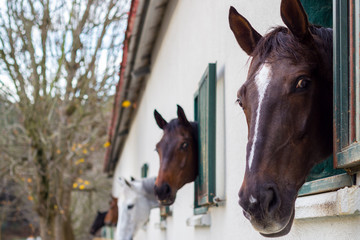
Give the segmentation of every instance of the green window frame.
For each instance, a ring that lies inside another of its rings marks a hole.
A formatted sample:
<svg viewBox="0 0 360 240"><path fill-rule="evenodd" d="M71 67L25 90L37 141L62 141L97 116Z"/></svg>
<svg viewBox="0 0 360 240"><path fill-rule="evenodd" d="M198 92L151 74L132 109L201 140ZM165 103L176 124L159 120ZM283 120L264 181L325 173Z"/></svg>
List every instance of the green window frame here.
<svg viewBox="0 0 360 240"><path fill-rule="evenodd" d="M115 227L111 226L105 226L101 228L101 232L100 234L101 238L106 239L114 239L115 231Z"/></svg>
<svg viewBox="0 0 360 240"><path fill-rule="evenodd" d="M335 110L334 114L335 122L335 140L334 144L336 153L335 158L336 166L340 168L348 169L349 172L353 172L354 168L359 168L360 162L360 129L359 124L360 120L359 97L360 80L359 73L359 21L360 5L358 0L349 0L345 1L333 0L340 6L339 13L345 15L340 21L340 27L337 41L339 41L336 49L339 53L334 62L339 66L334 69L339 71L335 76L335 80L334 91L336 95L335 99ZM346 37L348 39L342 39Z"/></svg>
<svg viewBox="0 0 360 240"><path fill-rule="evenodd" d="M360 10L359 1L353 0L332 0L333 14L334 54L333 63L334 67L333 71L334 77L334 114L333 118L334 122L334 152L333 157L320 164L331 166L331 168L327 167L327 175L316 178L314 174L319 166L314 167L310 175L308 180L299 191L299 196L301 196L335 190L346 186L350 186L354 184L354 177L351 175L359 169L360 162L359 123L360 123L359 96L360 81L359 74L359 14ZM330 0L321 0L325 2Z"/></svg>
<svg viewBox="0 0 360 240"><path fill-rule="evenodd" d="M207 212L209 206L214 205L213 197L215 197L216 185L215 177L216 145L216 63L209 63L200 81L198 90L194 96L194 113L195 119L198 123L199 138L199 147L198 151L199 157L199 173L194 185L194 215L203 214Z"/></svg>
<svg viewBox="0 0 360 240"><path fill-rule="evenodd" d="M144 163L141 168L141 176L142 178L146 178L148 175L148 173L149 167L147 163Z"/></svg>
<svg viewBox="0 0 360 240"><path fill-rule="evenodd" d="M172 216L172 213L169 206L160 206L160 221L163 222L161 221L166 221L166 220L168 216Z"/></svg>

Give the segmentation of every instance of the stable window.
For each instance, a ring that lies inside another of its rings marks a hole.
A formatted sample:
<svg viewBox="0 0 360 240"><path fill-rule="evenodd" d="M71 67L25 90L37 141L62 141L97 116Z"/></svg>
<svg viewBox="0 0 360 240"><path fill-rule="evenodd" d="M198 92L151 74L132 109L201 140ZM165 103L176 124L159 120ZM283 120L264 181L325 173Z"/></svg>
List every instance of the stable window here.
<svg viewBox="0 0 360 240"><path fill-rule="evenodd" d="M333 60L334 88L334 152L333 156L313 168L309 176L307 181L299 191L300 196L335 190L345 186L350 186L354 184L354 179L351 174L355 173L359 169L360 163L360 146L359 142L360 138L359 133L360 128L359 91L360 86L359 73L359 1L353 0L326 0L316 1L302 0L303 5L309 17L309 22L327 27L333 27L334 45L333 52L334 56ZM333 17L331 22L329 15Z"/></svg>
<svg viewBox="0 0 360 240"><path fill-rule="evenodd" d="M336 13L339 20L335 29L336 42L335 47L336 54L334 60L334 78L335 82L334 86L335 98L334 100L335 106L334 116L335 120L335 160L337 167L347 169L351 174L360 164L360 121L359 96L360 85L359 66L359 43L360 5L358 0L354 0L342 1L336 0Z"/></svg>
<svg viewBox="0 0 360 240"><path fill-rule="evenodd" d="M195 186L194 207L194 215L202 214L207 212L209 206L213 205L214 201L216 184L215 178L216 138L216 63L210 63L204 73L199 84L199 88L194 97L194 113L195 119L198 123L199 139L199 145L198 149L199 159L199 173L194 185Z"/></svg>
<svg viewBox="0 0 360 240"><path fill-rule="evenodd" d="M148 175L148 171L149 167L147 163L144 163L141 168L141 176L142 178L146 178Z"/></svg>

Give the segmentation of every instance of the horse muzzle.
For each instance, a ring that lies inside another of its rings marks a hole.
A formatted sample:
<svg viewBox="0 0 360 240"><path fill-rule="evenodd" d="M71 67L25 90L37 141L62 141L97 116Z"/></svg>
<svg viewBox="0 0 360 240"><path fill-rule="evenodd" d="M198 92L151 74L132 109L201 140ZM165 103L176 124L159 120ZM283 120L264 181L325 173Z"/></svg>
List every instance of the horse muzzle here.
<svg viewBox="0 0 360 240"><path fill-rule="evenodd" d="M256 230L265 237L277 237L285 235L290 231L294 216L294 204L281 204L286 200L281 198L280 194L275 184L264 184L263 186L259 186L251 191L246 191L247 189L241 189L239 193L239 204L243 209L243 214L251 223L255 230Z"/></svg>
<svg viewBox="0 0 360 240"><path fill-rule="evenodd" d="M266 237L278 237L286 235L291 229L293 221L294 215L294 210L292 213L288 218L286 217L282 219L271 219L264 216L261 218L256 218L252 216L248 213L244 211L244 213L245 217L249 220L255 230L259 232L262 235Z"/></svg>
<svg viewBox="0 0 360 240"><path fill-rule="evenodd" d="M165 183L159 187L156 185L154 186L154 190L160 204L163 205L170 205L174 203L176 195L176 193L174 194L169 184Z"/></svg>
<svg viewBox="0 0 360 240"><path fill-rule="evenodd" d="M271 233L267 233L259 231L259 233L265 237L280 237L286 235L290 232L292 225L295 213L295 211L293 208L292 214L291 214L287 224L286 223L283 227L282 226L280 231L274 231Z"/></svg>

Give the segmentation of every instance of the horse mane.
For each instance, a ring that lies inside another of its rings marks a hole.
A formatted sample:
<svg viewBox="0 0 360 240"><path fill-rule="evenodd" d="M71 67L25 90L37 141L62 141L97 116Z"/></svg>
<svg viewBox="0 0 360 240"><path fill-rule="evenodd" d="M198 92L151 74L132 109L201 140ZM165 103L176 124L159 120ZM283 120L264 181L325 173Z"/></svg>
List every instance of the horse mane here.
<svg viewBox="0 0 360 240"><path fill-rule="evenodd" d="M308 47L304 44L302 44L291 34L289 34L289 29L285 27L280 26L274 28L261 39L257 45L252 55L255 56L259 56L260 62L264 62L273 54L278 58L282 59L286 58L290 60L294 60L296 61L301 58L305 48ZM319 37L322 41L321 46L317 46L325 49L328 54L328 58L332 61L332 46L333 44L332 29L314 25L310 25L309 29L312 35Z"/></svg>

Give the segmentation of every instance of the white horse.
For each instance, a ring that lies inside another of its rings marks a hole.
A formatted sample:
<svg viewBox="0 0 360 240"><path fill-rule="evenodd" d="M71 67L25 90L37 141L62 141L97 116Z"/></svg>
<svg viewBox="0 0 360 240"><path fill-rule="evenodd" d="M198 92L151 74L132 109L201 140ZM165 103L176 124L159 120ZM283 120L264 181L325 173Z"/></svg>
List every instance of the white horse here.
<svg viewBox="0 0 360 240"><path fill-rule="evenodd" d="M152 178L147 178L140 180L134 180L130 182L122 178L119 178L120 182L120 190L117 204L118 206L118 221L115 234L115 240L131 240L137 231L143 226L147 223L150 214L150 210L159 206L157 199L154 192L154 188L156 177Z"/></svg>

